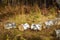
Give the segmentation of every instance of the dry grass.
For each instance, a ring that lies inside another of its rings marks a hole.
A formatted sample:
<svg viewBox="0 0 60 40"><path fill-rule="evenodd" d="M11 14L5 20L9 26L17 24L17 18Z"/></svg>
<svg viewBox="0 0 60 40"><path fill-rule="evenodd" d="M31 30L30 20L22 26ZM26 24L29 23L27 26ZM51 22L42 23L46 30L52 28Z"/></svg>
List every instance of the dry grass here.
<svg viewBox="0 0 60 40"><path fill-rule="evenodd" d="M45 12L46 11L46 9L39 9L39 7L37 5L35 5L31 7L31 6L25 6L25 5L21 5L21 6L15 6L15 7L13 7L9 5L9 6L5 6L5 8L2 8L0 10L1 11L1 14L5 14L9 16L5 16L5 18L3 18L3 23L5 23L5 22L15 22L18 25L19 24L25 23L28 22L29 24L32 24L32 23L40 23L40 22L43 23L49 19L53 19L56 18L56 14L55 14L56 13L54 8L49 9L48 12ZM13 40L14 39L15 40L19 39L18 38L16 39L15 36L18 35L17 37L21 38L21 40L28 40L29 38L30 40L40 40L41 38L42 40L51 40L53 37L50 35L53 32L53 30L57 29L55 27L57 26L54 27L49 29L44 29L42 31L31 31L31 30L27 30L27 31L22 32L17 29L12 29L7 31L7 30L3 30L6 31L5 33L8 32L6 35L7 36L7 39L6 40L9 40L9 38L8 37L10 37L13 36L13 39L10 39ZM47 13L47 16L42 15L43 12L44 11L44 13ZM9 13L12 13L12 16L11 17ZM9 32L11 32L11 35L9 35ZM5 36L3 36L3 40ZM1 25L0 27L2 27ZM26 10L28 10L26 11ZM3 17L3 16L2 17ZM18 26L17 27L18 27ZM3 29L3 28L2 28ZM0 35L1 35L1 34ZM4 34L5 35L5 34ZM7 36L8 35L8 36ZM19 36L20 36L20 37ZM52 37L52 38L51 37Z"/></svg>

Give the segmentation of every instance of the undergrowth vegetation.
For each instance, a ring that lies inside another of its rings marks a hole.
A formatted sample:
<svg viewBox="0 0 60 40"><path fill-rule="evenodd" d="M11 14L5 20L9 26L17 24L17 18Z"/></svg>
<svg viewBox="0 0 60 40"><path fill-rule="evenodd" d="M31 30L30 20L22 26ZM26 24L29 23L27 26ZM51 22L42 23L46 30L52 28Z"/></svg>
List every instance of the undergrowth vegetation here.
<svg viewBox="0 0 60 40"><path fill-rule="evenodd" d="M56 8L55 7L54 8L47 9L47 8L43 7L43 9L40 9L39 6L36 4L34 6L29 6L27 5L26 7L25 5L16 5L16 6L11 6L10 5L0 8L0 20L2 23L5 23L5 22L15 22L18 25L19 24L25 23L28 22L29 24L32 24L32 23L43 23L49 19L53 19L56 18L56 15L57 15ZM22 32L17 29L6 30L2 28L0 30L2 30L1 34L0 34L0 40L55 40L55 38L53 36L50 35L53 33L54 29L56 29L57 26L53 26L52 28L49 29L45 29L41 31L31 31L31 30L27 30L27 31ZM3 26L0 26L0 27L3 27ZM3 25L3 24L2 24ZM2 29L3 29L3 30Z"/></svg>

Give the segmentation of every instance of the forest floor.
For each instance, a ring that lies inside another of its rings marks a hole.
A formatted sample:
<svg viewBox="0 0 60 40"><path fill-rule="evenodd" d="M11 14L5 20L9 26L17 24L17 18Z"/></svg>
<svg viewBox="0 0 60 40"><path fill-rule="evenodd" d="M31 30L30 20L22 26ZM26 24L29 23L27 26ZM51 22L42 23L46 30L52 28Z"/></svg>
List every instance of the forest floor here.
<svg viewBox="0 0 60 40"><path fill-rule="evenodd" d="M52 8L49 10L48 15L45 16L41 14L41 10L38 11L38 12L34 12L34 11L32 11L29 13L28 14L24 14L24 12L22 14L20 14L20 10L19 7L15 8L15 9L11 10L12 8L11 7L5 7L5 9L3 9L1 8L1 9L3 13L5 13L8 12L9 13L9 12L12 12L15 13L14 16L10 17L6 20L3 21L2 24L0 23L0 32L1 34L0 34L0 38L1 40L55 40L55 38L54 36L53 33L55 29L59 28L59 26L55 25L48 29L44 29L40 31L34 31L29 29L28 30L22 32L17 29L10 29L10 30L7 30L3 28L4 26L3 23L5 23L5 22L15 22L18 25L18 24L26 23L26 22L30 24L32 24L32 23L44 23L46 21L50 19L51 20L56 18L56 14L55 14L56 12L55 11L54 8ZM15 10L15 11L12 10ZM9 11L9 12L8 11Z"/></svg>

